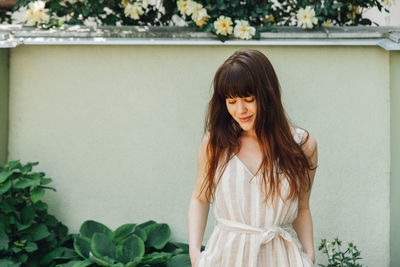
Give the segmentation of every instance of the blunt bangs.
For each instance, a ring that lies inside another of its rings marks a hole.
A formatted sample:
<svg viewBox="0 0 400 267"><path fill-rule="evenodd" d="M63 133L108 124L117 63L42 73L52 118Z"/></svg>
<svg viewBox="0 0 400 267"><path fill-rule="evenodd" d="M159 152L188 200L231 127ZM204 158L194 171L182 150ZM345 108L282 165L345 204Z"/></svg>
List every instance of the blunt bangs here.
<svg viewBox="0 0 400 267"><path fill-rule="evenodd" d="M255 86L254 81L248 69L242 64L235 63L226 65L222 70L216 85L215 89L217 94L222 98L248 97L255 94Z"/></svg>

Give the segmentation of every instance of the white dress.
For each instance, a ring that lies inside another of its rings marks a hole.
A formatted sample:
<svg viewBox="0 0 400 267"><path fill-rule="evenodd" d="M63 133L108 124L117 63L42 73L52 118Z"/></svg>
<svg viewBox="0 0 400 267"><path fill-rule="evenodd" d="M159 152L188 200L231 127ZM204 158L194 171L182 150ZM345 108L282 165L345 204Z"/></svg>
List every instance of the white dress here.
<svg viewBox="0 0 400 267"><path fill-rule="evenodd" d="M217 222L212 233L207 241L205 249L198 258L195 267L313 267L312 262L308 255L302 251L302 247L292 224L297 217L298 205L298 200L286 200L286 206L277 193L273 206L263 203L266 194L260 190L261 175L259 175L250 180L253 176L242 161L235 155L229 162L216 188L214 206L214 212ZM289 192L288 182L284 179L280 186L284 199ZM295 141L299 143L302 139L305 131L297 127L294 136Z"/></svg>

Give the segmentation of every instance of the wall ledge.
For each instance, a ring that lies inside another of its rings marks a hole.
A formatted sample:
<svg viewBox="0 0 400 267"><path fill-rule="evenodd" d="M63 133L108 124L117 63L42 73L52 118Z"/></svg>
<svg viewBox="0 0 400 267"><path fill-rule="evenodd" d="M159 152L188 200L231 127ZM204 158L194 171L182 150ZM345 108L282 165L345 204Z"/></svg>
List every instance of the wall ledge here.
<svg viewBox="0 0 400 267"><path fill-rule="evenodd" d="M281 45L301 45L320 46L324 45L373 46L378 46L388 50L400 50L400 27L386 26L381 27L367 26L334 26L315 30L304 30L298 27L288 26L272 26L273 32L261 32L259 40L246 40L234 39L223 42L219 41L215 35L199 31L197 28L170 26L99 26L95 27L76 25L64 25L60 28L44 29L19 25L0 24L0 47L15 47L19 45L130 45Z"/></svg>

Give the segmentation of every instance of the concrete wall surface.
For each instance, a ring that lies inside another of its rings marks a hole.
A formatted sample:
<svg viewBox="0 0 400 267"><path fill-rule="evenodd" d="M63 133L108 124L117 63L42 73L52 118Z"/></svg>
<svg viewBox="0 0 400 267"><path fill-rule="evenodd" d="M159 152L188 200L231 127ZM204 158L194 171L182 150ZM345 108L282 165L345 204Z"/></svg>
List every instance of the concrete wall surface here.
<svg viewBox="0 0 400 267"><path fill-rule="evenodd" d="M9 100L9 60L8 62L9 56L9 49L0 49L0 165L3 165L7 159L8 137L8 120L9 114L8 112L9 108L8 104Z"/></svg>
<svg viewBox="0 0 400 267"><path fill-rule="evenodd" d="M391 219L390 223L391 227L390 237L391 259L391 267L400 266L400 254L398 253L400 250L400 232L399 228L400 222L400 167L398 163L400 162L400 142L399 138L400 134L400 64L400 52L392 52L390 55L390 71L391 83L390 87L391 109L391 172L390 195Z"/></svg>
<svg viewBox="0 0 400 267"><path fill-rule="evenodd" d="M212 91L211 83L216 70L235 50L258 49L268 56L275 68L282 86L284 104L292 121L308 130L318 141L319 165L311 197L311 209L313 217L315 250L317 263L326 263L326 259L317 249L322 238L332 239L337 236L345 243L353 241L361 251L362 264L376 267L389 266L390 180L390 53L380 48L357 46L316 47L298 46L156 46L69 46L23 45L10 50L10 101L9 160L40 161L35 170L46 172L57 192L48 191L44 199L49 205L50 212L67 225L71 232L78 232L81 223L88 219L95 219L114 229L121 224L133 222L140 223L151 219L169 224L172 229L172 239L187 243L187 211L195 180L197 154L202 134L205 110ZM204 244L213 230L215 221L211 206Z"/></svg>

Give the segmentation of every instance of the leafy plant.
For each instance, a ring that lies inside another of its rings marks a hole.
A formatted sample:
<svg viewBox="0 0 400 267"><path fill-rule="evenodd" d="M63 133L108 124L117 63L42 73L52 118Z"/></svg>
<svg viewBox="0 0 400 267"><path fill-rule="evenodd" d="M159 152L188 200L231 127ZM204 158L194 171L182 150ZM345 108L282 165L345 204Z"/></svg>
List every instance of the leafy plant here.
<svg viewBox="0 0 400 267"><path fill-rule="evenodd" d="M55 191L55 188L45 186L53 180L50 178L45 178L45 173L41 172L32 172L32 168L39 162L29 163L23 165L18 161L11 161L0 167L0 266L55 266L55 260L59 258L68 257L73 251L63 246L71 241L71 237L67 235L68 228L47 212L48 207L47 204L41 201L46 189L50 189Z"/></svg>
<svg viewBox="0 0 400 267"><path fill-rule="evenodd" d="M78 257L72 256L70 261L64 264L57 265L61 267L104 266L123 267L168 266L181 267L191 266L188 252L189 249L187 244L169 241L171 232L169 226L163 223L158 223L151 220L141 224L125 224L112 231L102 223L91 220L87 220L80 226L80 235L74 235L74 240L73 247Z"/></svg>
<svg viewBox="0 0 400 267"><path fill-rule="evenodd" d="M322 239L318 250L327 255L328 259L328 265L319 264L319 266L324 267L337 267L341 266L352 267L361 267L362 265L356 262L360 259L362 259L360 256L360 252L357 248L353 243L348 243L348 246L344 252L341 251L342 242L336 237L333 241L329 242L325 239Z"/></svg>

